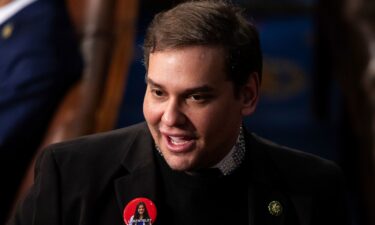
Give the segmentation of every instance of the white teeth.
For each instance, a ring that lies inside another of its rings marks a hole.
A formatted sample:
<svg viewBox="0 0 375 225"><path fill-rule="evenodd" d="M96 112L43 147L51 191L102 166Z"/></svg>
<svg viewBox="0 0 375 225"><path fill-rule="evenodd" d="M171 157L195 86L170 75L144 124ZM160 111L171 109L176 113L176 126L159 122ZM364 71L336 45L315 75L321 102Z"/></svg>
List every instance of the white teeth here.
<svg viewBox="0 0 375 225"><path fill-rule="evenodd" d="M181 137L175 137L169 136L170 139L173 144L178 145L182 145L188 142L188 141Z"/></svg>

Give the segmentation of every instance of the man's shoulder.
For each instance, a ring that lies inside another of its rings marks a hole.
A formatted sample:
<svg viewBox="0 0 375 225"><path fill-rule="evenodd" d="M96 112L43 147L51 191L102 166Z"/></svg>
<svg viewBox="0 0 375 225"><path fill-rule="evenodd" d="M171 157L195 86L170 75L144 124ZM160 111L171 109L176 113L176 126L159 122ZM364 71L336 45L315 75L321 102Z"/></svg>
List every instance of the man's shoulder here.
<svg viewBox="0 0 375 225"><path fill-rule="evenodd" d="M52 170L56 173L58 173L60 178L64 180L64 184L69 184L71 188L80 188L84 185L90 183L92 187L103 188L112 178L124 173L126 158L135 154L142 155L145 159L148 156L151 148L145 147L145 145L152 145L151 138L145 123L141 123L133 126L102 133L85 136L72 140L51 145L46 148L38 159L36 165L37 174L42 174Z"/></svg>
<svg viewBox="0 0 375 225"><path fill-rule="evenodd" d="M278 144L251 133L252 145L257 146L257 150L262 157L267 158L263 161L270 163L269 167L272 167L274 171L284 179L297 188L310 186L312 188L320 186L324 189L324 185L329 185L333 182L337 183L342 181L343 177L341 170L338 165L334 162L315 155Z"/></svg>
<svg viewBox="0 0 375 225"><path fill-rule="evenodd" d="M102 159L109 159L117 161L123 158L123 157L133 145L143 141L147 138L149 138L149 132L146 123L141 123L127 127L101 133L84 136L71 140L62 142L48 146L44 151L51 151L57 161L68 160L75 160L83 162L91 163L94 161L106 161Z"/></svg>
<svg viewBox="0 0 375 225"><path fill-rule="evenodd" d="M268 155L272 158L275 163L279 164L283 164L288 167L289 166L300 165L306 167L306 169L325 169L338 166L334 162L316 155L282 145L279 144L254 134L252 135L261 148L265 150Z"/></svg>

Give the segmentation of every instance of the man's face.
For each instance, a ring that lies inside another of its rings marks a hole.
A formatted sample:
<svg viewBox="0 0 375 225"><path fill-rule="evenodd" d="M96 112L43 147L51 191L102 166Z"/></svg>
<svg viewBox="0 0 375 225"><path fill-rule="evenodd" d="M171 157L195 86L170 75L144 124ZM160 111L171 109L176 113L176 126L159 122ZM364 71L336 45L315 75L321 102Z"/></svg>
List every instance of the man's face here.
<svg viewBox="0 0 375 225"><path fill-rule="evenodd" d="M222 48L196 46L160 51L150 54L147 81L147 89L145 95L143 109L147 123L156 144L161 151L167 163L172 169L182 171L193 171L213 166L221 160L230 150L236 142L243 116L251 113L255 106L250 109L249 104L243 97L253 91L248 88L240 89L240 97L235 98L233 83L228 79L225 72L223 52Z"/></svg>

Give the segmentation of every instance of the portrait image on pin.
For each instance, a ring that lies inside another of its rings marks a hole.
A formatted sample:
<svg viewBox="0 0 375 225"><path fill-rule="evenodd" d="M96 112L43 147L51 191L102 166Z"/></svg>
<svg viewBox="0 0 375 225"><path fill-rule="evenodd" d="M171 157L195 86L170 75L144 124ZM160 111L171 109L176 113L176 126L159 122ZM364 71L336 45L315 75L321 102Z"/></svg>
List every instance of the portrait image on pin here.
<svg viewBox="0 0 375 225"><path fill-rule="evenodd" d="M156 218L157 211L156 210L155 204L150 200L146 198L135 198L126 205L123 215L125 224L130 225L152 225Z"/></svg>

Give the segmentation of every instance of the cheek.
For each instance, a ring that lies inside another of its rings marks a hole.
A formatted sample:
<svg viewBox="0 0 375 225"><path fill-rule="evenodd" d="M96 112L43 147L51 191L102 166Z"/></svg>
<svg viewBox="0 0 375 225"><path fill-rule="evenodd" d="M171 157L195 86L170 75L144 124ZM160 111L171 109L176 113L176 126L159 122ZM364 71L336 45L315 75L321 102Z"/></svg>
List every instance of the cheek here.
<svg viewBox="0 0 375 225"><path fill-rule="evenodd" d="M206 132L210 132L210 130L214 130L221 126L221 122L217 122L219 121L223 121L225 118L225 110L222 110L220 106L218 105L211 105L207 107L202 109L189 110L189 112L187 115L188 118L195 128L201 132L205 133Z"/></svg>
<svg viewBox="0 0 375 225"><path fill-rule="evenodd" d="M159 117L160 117L160 113L158 108L157 105L153 104L148 95L146 94L144 99L143 106L143 113L145 118L147 122L152 124L153 123L157 122Z"/></svg>
<svg viewBox="0 0 375 225"><path fill-rule="evenodd" d="M198 110L189 114L190 119L195 126L197 130L198 130L209 135L213 133L216 135L218 131L229 129L233 126L238 127L242 120L241 108L236 104L231 104L225 101L221 101L202 110Z"/></svg>

